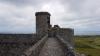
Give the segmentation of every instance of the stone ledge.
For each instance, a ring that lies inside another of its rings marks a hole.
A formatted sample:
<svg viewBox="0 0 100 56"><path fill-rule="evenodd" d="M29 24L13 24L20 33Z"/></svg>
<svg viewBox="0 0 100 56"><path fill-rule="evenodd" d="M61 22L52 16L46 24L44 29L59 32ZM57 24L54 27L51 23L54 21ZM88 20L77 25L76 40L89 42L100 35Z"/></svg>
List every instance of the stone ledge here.
<svg viewBox="0 0 100 56"><path fill-rule="evenodd" d="M49 37L45 36L34 45L28 49L24 52L23 53L21 56L38 56L41 49L48 38Z"/></svg>

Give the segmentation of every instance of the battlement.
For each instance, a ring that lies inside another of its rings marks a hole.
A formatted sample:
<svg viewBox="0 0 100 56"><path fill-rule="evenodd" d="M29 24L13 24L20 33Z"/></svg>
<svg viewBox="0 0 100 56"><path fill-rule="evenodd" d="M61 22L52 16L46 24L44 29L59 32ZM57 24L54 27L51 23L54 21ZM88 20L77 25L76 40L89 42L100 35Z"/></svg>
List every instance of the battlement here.
<svg viewBox="0 0 100 56"><path fill-rule="evenodd" d="M37 12L36 11L35 16L40 15L47 15L51 16L50 13L46 12Z"/></svg>
<svg viewBox="0 0 100 56"><path fill-rule="evenodd" d="M60 28L60 26L58 25L54 25L54 27L52 27L52 25L50 23L50 13L48 12L36 12L35 17L36 15L36 35L37 33L38 37L42 38L41 37L47 34L50 36L48 37L56 37L56 35L58 35L62 36L62 38L66 41L71 42L69 43L74 43L72 42L73 40L74 30L70 28Z"/></svg>

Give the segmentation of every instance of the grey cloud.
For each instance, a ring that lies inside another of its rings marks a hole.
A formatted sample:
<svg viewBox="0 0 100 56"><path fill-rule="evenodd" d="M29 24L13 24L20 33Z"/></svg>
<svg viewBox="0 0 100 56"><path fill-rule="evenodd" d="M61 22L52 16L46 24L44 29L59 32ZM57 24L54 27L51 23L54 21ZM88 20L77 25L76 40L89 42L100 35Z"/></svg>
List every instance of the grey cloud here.
<svg viewBox="0 0 100 56"><path fill-rule="evenodd" d="M20 6L22 7L25 6L34 6L35 7L39 5L43 4L50 1L46 0L0 0L0 2L7 3L21 7Z"/></svg>
<svg viewBox="0 0 100 56"><path fill-rule="evenodd" d="M35 16L34 16L36 11L40 11L45 10L50 11L52 15L51 18L52 24L58 24L62 27L67 27L76 29L75 30L75 34L80 33L78 32L82 32L82 33L82 34L87 31L87 30L95 32L98 31L100 31L100 27L99 23L100 19L99 20L100 16L99 17L100 13L100 8L99 10L100 5L99 3L100 1L96 0L95 1L93 0L0 0L0 6L1 4L0 8L3 8L1 9L0 10L0 32L19 32L17 33L24 32L35 32ZM81 31L85 31L83 32Z"/></svg>
<svg viewBox="0 0 100 56"><path fill-rule="evenodd" d="M0 0L1 2L13 4L21 6L21 5L25 5L24 6L32 3L32 0ZM34 5L36 2L36 0L34 0Z"/></svg>
<svg viewBox="0 0 100 56"><path fill-rule="evenodd" d="M0 33L30 33L30 32L35 32L34 16L33 18L31 14L33 14L33 12L32 13L30 13L31 11L29 11L27 12L27 10L30 10L31 8L29 7L29 9L26 8L23 9L19 7L19 8L15 6L15 7L10 4L5 4L5 3L4 4L0 4L0 8L2 8L2 9L0 9L1 11L0 11L1 13L0 13ZM1 6L1 5L3 5ZM29 12L29 13L28 13Z"/></svg>
<svg viewBox="0 0 100 56"><path fill-rule="evenodd" d="M99 7L100 7L100 4L99 3L100 3L100 1L99 0L67 0L67 3L66 0L63 0L62 4L63 3L66 9L66 5L69 4L70 7L70 10L75 13L78 14L78 17L97 16L98 15L99 16L99 14L97 14L97 10L100 13L100 10ZM99 9L99 10L98 9Z"/></svg>

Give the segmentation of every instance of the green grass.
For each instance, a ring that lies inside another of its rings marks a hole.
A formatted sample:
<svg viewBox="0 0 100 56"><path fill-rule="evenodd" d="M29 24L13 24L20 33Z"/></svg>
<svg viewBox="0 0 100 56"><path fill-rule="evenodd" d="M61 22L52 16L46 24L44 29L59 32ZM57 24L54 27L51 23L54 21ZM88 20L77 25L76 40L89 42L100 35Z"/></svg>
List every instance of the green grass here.
<svg viewBox="0 0 100 56"><path fill-rule="evenodd" d="M97 36L93 37L86 37L88 36L81 37L77 37L79 36L75 37L75 48L76 52L82 53L87 55L94 56L100 56L100 37L95 37Z"/></svg>

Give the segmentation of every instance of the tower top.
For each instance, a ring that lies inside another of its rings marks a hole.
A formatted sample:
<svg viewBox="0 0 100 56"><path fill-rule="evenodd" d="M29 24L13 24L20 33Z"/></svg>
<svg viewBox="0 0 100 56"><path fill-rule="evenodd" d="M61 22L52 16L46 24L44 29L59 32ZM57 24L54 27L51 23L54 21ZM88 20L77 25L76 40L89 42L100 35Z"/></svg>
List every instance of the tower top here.
<svg viewBox="0 0 100 56"><path fill-rule="evenodd" d="M35 16L40 15L49 15L50 17L50 13L48 12L37 12L36 11Z"/></svg>

